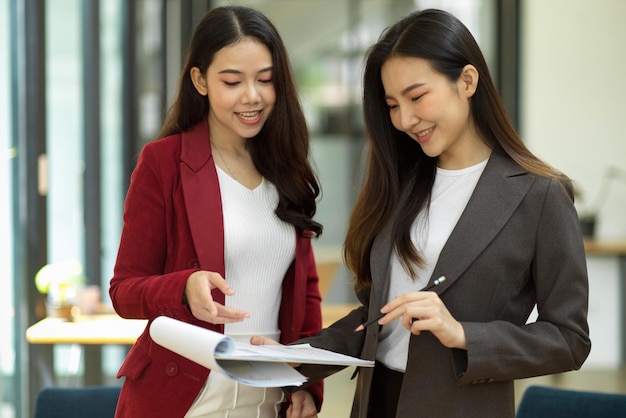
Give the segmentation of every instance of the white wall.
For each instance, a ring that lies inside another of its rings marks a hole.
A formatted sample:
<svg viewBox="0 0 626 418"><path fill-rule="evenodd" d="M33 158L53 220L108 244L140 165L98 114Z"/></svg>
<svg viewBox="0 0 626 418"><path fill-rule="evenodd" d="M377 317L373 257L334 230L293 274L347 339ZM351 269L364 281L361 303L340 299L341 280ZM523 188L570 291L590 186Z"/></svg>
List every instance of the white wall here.
<svg viewBox="0 0 626 418"><path fill-rule="evenodd" d="M594 201L608 166L618 167L626 172L626 28L623 21L626 14L626 0L525 0L522 4L522 28L521 135L534 152L574 179L585 194L585 201ZM612 181L610 195L600 214L596 237L602 239L626 239L626 177L623 181Z"/></svg>
<svg viewBox="0 0 626 418"><path fill-rule="evenodd" d="M534 152L575 180L587 201L595 200L608 167L613 166L626 171L626 30L624 23L626 12L626 0L525 0L522 4L521 135ZM593 350L584 368L617 366L620 358L621 316L619 295L620 275L616 257L590 256L588 260L590 287L589 319ZM622 181L612 181L609 197L601 211L595 238L606 240L626 240L626 184ZM585 208L578 202L579 211Z"/></svg>

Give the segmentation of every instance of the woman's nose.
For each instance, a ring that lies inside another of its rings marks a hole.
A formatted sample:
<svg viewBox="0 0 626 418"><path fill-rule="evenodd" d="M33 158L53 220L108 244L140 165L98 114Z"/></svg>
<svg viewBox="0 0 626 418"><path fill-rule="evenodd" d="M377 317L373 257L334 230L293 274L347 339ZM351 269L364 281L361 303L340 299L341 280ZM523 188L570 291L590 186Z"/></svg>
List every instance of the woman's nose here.
<svg viewBox="0 0 626 418"><path fill-rule="evenodd" d="M257 88L252 84L247 86L243 96L241 100L245 103L256 103L260 101L260 94Z"/></svg>
<svg viewBox="0 0 626 418"><path fill-rule="evenodd" d="M410 130L420 122L421 120L412 110L410 107L408 108L400 108L400 120L401 126L403 130Z"/></svg>

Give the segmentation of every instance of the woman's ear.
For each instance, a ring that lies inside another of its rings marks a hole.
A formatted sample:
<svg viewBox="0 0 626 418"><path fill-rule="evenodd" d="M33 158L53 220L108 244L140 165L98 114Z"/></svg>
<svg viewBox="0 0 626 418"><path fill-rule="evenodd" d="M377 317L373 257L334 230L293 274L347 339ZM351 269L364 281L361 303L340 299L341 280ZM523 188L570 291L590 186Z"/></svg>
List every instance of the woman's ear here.
<svg viewBox="0 0 626 418"><path fill-rule="evenodd" d="M208 94L208 90L207 86L206 79L201 72L199 68L194 66L190 71L190 77L194 86L200 95L205 96Z"/></svg>
<svg viewBox="0 0 626 418"><path fill-rule="evenodd" d="M472 97L475 93L478 85L479 79L479 74L476 68L472 65L468 63L462 70L461 74L459 78L460 87L464 94L466 98Z"/></svg>

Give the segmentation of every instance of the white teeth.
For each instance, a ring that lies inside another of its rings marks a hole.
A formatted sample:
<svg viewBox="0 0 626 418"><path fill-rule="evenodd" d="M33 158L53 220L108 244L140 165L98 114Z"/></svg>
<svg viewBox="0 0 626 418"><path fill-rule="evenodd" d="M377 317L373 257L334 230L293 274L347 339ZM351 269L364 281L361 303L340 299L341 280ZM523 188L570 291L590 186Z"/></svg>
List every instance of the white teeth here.
<svg viewBox="0 0 626 418"><path fill-rule="evenodd" d="M427 130L417 134L415 135L420 138L425 136L434 130L435 127L432 127L428 129Z"/></svg>
<svg viewBox="0 0 626 418"><path fill-rule="evenodd" d="M258 117L259 113L258 111L256 112L242 112L238 113L239 116L244 119L248 120L252 120Z"/></svg>

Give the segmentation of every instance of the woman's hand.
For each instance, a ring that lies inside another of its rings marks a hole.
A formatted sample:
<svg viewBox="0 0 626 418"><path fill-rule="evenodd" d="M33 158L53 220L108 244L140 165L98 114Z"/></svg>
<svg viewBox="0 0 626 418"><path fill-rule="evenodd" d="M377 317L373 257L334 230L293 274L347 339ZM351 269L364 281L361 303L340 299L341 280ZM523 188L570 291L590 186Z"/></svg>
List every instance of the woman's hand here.
<svg viewBox="0 0 626 418"><path fill-rule="evenodd" d="M317 417L317 412L314 400L312 394L304 389L291 394L291 403L287 410L286 418L313 418ZM270 338L261 336L253 336L250 340L251 345L281 345L280 343ZM289 363L290 367L297 367L301 364Z"/></svg>
<svg viewBox="0 0 626 418"><path fill-rule="evenodd" d="M262 336L254 336L250 338L250 344L255 345L281 345L280 343L270 338Z"/></svg>
<svg viewBox="0 0 626 418"><path fill-rule="evenodd" d="M443 345L449 348L466 349L466 340L463 327L449 312L437 293L420 291L408 293L397 296L380 310L386 315L378 321L382 326L398 318L402 318L402 325L416 335L419 335L421 331L429 331L435 335Z"/></svg>
<svg viewBox="0 0 626 418"><path fill-rule="evenodd" d="M198 319L215 324L221 324L239 322L249 317L249 313L238 309L230 308L214 301L211 294L212 289L218 289L228 297L234 293L232 289L219 273L204 271L196 271L190 275L186 282L185 291L185 296L192 314Z"/></svg>
<svg viewBox="0 0 626 418"><path fill-rule="evenodd" d="M270 338L261 336L253 336L250 340L250 344L255 345L281 345L280 343ZM294 368L299 367L301 363L288 363L288 365Z"/></svg>
<svg viewBox="0 0 626 418"><path fill-rule="evenodd" d="M314 400L312 394L306 390L301 390L293 393L291 396L291 403L287 410L286 417L289 418L313 418L317 417L317 412Z"/></svg>

